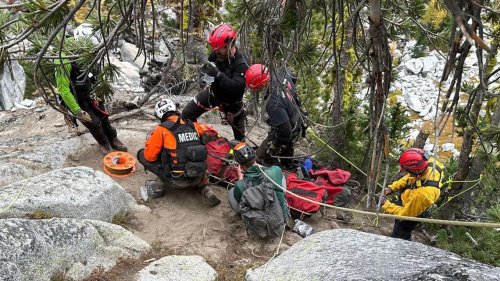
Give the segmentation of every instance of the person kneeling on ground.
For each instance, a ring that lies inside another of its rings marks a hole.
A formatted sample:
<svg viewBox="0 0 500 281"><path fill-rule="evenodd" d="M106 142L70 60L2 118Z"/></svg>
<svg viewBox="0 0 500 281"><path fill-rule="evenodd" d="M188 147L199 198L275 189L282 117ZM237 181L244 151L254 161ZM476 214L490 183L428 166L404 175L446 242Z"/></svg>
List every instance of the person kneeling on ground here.
<svg viewBox="0 0 500 281"><path fill-rule="evenodd" d="M165 185L171 187L179 189L194 187L200 188L201 192L211 207L218 205L220 201L208 185L208 177L206 173L207 163L207 153L206 148L202 145L200 137L203 132L201 127L198 124L182 118L177 110L177 106L169 99L163 99L156 104L155 109L155 116L160 119L161 124L155 127L145 144L145 149L142 149L137 152L137 159L146 169L154 173L162 180L164 184L156 182L146 184L147 194L154 199L163 196Z"/></svg>
<svg viewBox="0 0 500 281"><path fill-rule="evenodd" d="M254 93L264 91L264 95L266 114L266 121L270 127L268 134L257 150L257 154L258 162L266 166L273 165L279 165L284 168L291 170L295 168L292 159L294 155L294 145L298 140L301 135L305 138L305 125L302 114L308 114L304 111L301 111L301 102L297 94L295 84L296 80L285 67L281 67L280 73L276 77L272 77L267 67L261 64L254 64L248 68L245 74L246 86Z"/></svg>
<svg viewBox="0 0 500 281"><path fill-rule="evenodd" d="M443 170L443 165L433 158L429 158L423 149L415 148L411 148L404 151L401 155L399 159L401 170L408 172L400 179L395 181L384 190L385 196L397 191L401 192L400 199L393 203L388 200L385 201L382 206L386 213L402 216L417 217L427 217L429 208L439 199L442 184ZM396 219L391 237L411 240L411 233L418 224L418 222L402 220Z"/></svg>
<svg viewBox="0 0 500 281"><path fill-rule="evenodd" d="M289 216L289 212L285 197L284 191L278 185L286 189L284 179L281 168L277 166L264 167L256 163L256 157L255 150L251 147L242 142L236 145L233 149L233 154L236 161L240 164L243 171L243 179L236 182L234 187L229 190L228 198L230 205L234 212L242 217L245 222L247 232L255 234L261 237L271 237L281 235L288 220ZM269 196L261 196L266 193ZM261 216L259 212L265 214Z"/></svg>

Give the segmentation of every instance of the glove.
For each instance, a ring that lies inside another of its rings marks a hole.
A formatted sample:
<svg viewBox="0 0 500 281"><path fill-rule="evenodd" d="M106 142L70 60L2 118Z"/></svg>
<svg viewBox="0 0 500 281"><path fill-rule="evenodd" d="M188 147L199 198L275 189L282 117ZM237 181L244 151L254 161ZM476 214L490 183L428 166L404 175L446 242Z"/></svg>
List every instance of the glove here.
<svg viewBox="0 0 500 281"><path fill-rule="evenodd" d="M380 206L383 206L385 202L386 198L385 200L385 196L383 193L381 196L380 194L377 198L376 196L377 202L376 201L377 205L379 201L380 202Z"/></svg>
<svg viewBox="0 0 500 281"><path fill-rule="evenodd" d="M393 193L392 189L388 187L387 186L384 190L384 195L388 195L392 193Z"/></svg>
<svg viewBox="0 0 500 281"><path fill-rule="evenodd" d="M220 71L219 70L215 64L214 62L207 61L205 64L205 68L206 74L215 78L219 76L220 75Z"/></svg>
<svg viewBox="0 0 500 281"><path fill-rule="evenodd" d="M198 81L199 87L203 89L204 88L208 85L207 84L205 80L204 79L204 73L205 71L203 66L202 69L200 73L199 72L199 77Z"/></svg>
<svg viewBox="0 0 500 281"><path fill-rule="evenodd" d="M268 145L267 151L265 152L270 155L275 156L279 154L280 146L276 145L273 141L269 141L267 145Z"/></svg>
<svg viewBox="0 0 500 281"><path fill-rule="evenodd" d="M81 110L76 116L81 122L85 122L88 123L92 122L92 119L90 115L85 111Z"/></svg>
<svg viewBox="0 0 500 281"><path fill-rule="evenodd" d="M308 126L304 123L301 127L301 137L304 138L306 137L306 133L307 133Z"/></svg>

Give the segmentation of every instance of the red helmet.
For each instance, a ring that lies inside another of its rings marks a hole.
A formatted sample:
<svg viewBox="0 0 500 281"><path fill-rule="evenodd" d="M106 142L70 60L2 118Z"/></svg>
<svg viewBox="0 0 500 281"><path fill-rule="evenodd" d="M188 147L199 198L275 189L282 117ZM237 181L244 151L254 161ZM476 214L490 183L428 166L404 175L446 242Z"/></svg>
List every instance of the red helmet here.
<svg viewBox="0 0 500 281"><path fill-rule="evenodd" d="M402 169L403 169L410 172L414 171L418 171L422 170L426 168L428 164L428 157L425 151L419 148L412 148L405 150L401 155L399 159L399 163Z"/></svg>
<svg viewBox="0 0 500 281"><path fill-rule="evenodd" d="M246 86L252 90L257 90L268 83L271 77L268 70L266 66L261 64L252 64L247 70L245 74L246 84Z"/></svg>
<svg viewBox="0 0 500 281"><path fill-rule="evenodd" d="M208 42L211 46L212 50L215 51L222 48L226 46L226 44L230 43L235 40L236 36L236 32L227 24L220 24L213 30L209 36L208 41Z"/></svg>

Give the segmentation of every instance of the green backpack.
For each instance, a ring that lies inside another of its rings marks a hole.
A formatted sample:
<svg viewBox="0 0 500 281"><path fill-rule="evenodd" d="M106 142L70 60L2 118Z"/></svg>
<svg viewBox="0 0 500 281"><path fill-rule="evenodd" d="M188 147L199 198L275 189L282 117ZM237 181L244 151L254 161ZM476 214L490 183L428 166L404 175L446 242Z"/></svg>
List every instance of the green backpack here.
<svg viewBox="0 0 500 281"><path fill-rule="evenodd" d="M272 185L265 176L262 176L259 184L253 184L244 178L245 190L242 195L240 203L239 202L241 216L245 224L246 230L249 235L256 235L262 238L280 236L284 230L285 226L282 210Z"/></svg>

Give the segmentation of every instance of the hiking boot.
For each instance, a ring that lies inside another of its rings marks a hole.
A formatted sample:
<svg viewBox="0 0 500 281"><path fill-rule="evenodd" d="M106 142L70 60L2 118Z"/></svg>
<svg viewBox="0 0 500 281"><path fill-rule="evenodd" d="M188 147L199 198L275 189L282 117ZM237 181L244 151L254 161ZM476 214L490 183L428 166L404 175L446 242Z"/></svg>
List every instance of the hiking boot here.
<svg viewBox="0 0 500 281"><path fill-rule="evenodd" d="M146 191L148 198L159 198L163 196L164 194L164 187L163 183L159 183L155 181L151 180L147 180L145 184ZM145 197L142 190L141 191L141 197ZM148 199L144 200L147 201L147 200Z"/></svg>
<svg viewBox="0 0 500 281"><path fill-rule="evenodd" d="M203 196L208 203L210 207L213 207L217 205L221 202L217 197L210 187L206 186L204 186L201 190L201 192Z"/></svg>
<svg viewBox="0 0 500 281"><path fill-rule="evenodd" d="M114 151L113 150L110 144L108 143L104 144L100 144L99 146L99 149L102 155L105 156L110 153Z"/></svg>
<svg viewBox="0 0 500 281"><path fill-rule="evenodd" d="M128 148L117 138L115 138L111 140L111 147L116 150L121 151L127 152L128 150Z"/></svg>

